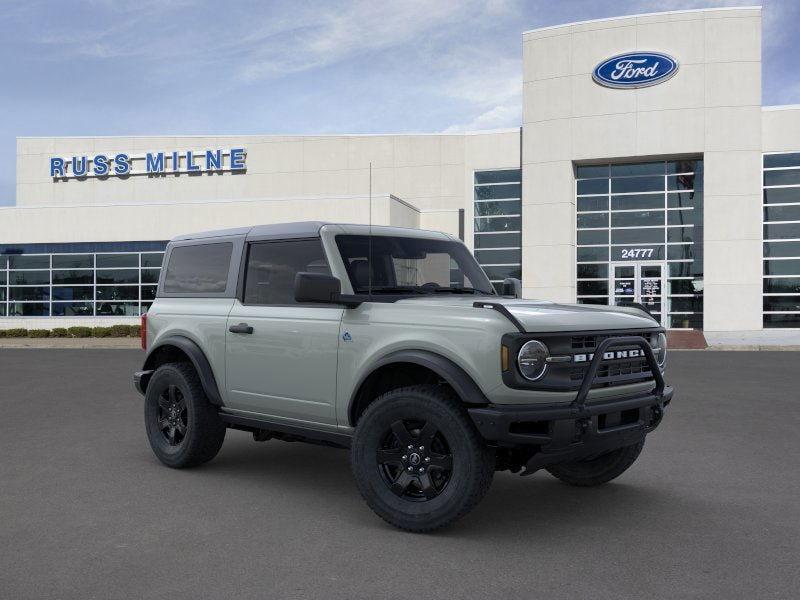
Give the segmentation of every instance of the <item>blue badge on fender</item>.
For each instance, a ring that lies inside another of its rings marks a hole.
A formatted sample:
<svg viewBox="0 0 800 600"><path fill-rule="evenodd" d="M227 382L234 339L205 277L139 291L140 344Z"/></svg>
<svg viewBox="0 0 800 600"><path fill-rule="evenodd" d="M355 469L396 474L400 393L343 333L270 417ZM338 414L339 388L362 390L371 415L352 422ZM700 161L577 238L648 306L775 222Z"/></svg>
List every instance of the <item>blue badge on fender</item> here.
<svg viewBox="0 0 800 600"><path fill-rule="evenodd" d="M342 335L342 340L346 342L351 342L353 338L349 332L350 331L345 331Z"/></svg>
<svg viewBox="0 0 800 600"><path fill-rule="evenodd" d="M595 82L603 86L613 88L640 88L658 84L672 77L678 71L678 62L673 58L663 53L649 52L631 52L612 57L599 64L594 70L592 76Z"/></svg>

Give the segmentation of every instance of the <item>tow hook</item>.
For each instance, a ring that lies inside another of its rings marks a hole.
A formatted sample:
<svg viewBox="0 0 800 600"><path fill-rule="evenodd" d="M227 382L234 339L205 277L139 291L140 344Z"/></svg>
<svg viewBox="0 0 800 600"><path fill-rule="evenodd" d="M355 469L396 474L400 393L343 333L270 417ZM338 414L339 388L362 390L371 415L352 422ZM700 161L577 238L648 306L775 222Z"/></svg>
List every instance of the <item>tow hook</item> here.
<svg viewBox="0 0 800 600"><path fill-rule="evenodd" d="M584 434L588 431L590 422L588 418L581 418L575 420L575 437L573 441L577 442L580 441Z"/></svg>
<svg viewBox="0 0 800 600"><path fill-rule="evenodd" d="M659 424L663 417L663 411L662 407L658 406L653 406L651 409L651 417L649 426L654 427Z"/></svg>

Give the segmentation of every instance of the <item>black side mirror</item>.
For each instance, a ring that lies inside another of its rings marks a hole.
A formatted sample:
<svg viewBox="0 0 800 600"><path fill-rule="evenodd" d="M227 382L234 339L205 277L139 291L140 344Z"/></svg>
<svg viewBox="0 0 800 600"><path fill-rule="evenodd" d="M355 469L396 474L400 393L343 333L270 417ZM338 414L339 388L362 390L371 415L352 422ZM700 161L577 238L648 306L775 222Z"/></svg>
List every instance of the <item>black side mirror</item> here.
<svg viewBox="0 0 800 600"><path fill-rule="evenodd" d="M521 281L516 278L507 278L503 280L502 287L502 296L509 296L515 298L522 298L522 288Z"/></svg>
<svg viewBox="0 0 800 600"><path fill-rule="evenodd" d="M341 284L340 280L332 275L308 272L298 272L295 278L295 300L300 303L339 303L341 294Z"/></svg>

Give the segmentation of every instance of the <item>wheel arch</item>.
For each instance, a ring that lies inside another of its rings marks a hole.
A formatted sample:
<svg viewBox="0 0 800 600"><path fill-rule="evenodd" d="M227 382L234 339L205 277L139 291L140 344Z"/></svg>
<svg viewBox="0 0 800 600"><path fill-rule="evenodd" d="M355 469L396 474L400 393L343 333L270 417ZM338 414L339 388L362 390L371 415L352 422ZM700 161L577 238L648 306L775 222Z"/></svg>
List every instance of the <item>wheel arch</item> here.
<svg viewBox="0 0 800 600"><path fill-rule="evenodd" d="M386 355L371 365L367 373L358 383L348 405L348 421L351 426L355 426L359 418L369 404L379 395L397 387L422 383L427 380L431 382L442 382L448 385L463 403L473 405L482 405L489 404L486 396L468 373L450 359L430 351L420 350L401 350Z"/></svg>
<svg viewBox="0 0 800 600"><path fill-rule="evenodd" d="M209 361L200 347L196 342L187 337L178 335L172 335L161 340L150 349L144 363L143 370L148 371L153 371L163 364L170 362L190 362L197 373L204 391L210 402L221 407L223 403L215 377ZM142 391L146 392L146 386Z"/></svg>

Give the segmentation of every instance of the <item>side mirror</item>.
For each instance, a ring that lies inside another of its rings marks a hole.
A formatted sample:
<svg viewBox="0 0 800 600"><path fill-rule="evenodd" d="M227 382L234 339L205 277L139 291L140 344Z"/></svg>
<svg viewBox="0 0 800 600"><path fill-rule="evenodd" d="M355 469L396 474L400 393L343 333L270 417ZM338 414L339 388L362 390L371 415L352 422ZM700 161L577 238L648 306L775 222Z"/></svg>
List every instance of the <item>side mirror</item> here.
<svg viewBox="0 0 800 600"><path fill-rule="evenodd" d="M507 278L503 280L502 287L502 296L509 296L515 298L522 298L522 288L521 281L516 278Z"/></svg>
<svg viewBox="0 0 800 600"><path fill-rule="evenodd" d="M339 279L329 274L325 274L306 272L298 272L295 278L295 300L300 303L339 303L341 294L341 283Z"/></svg>

